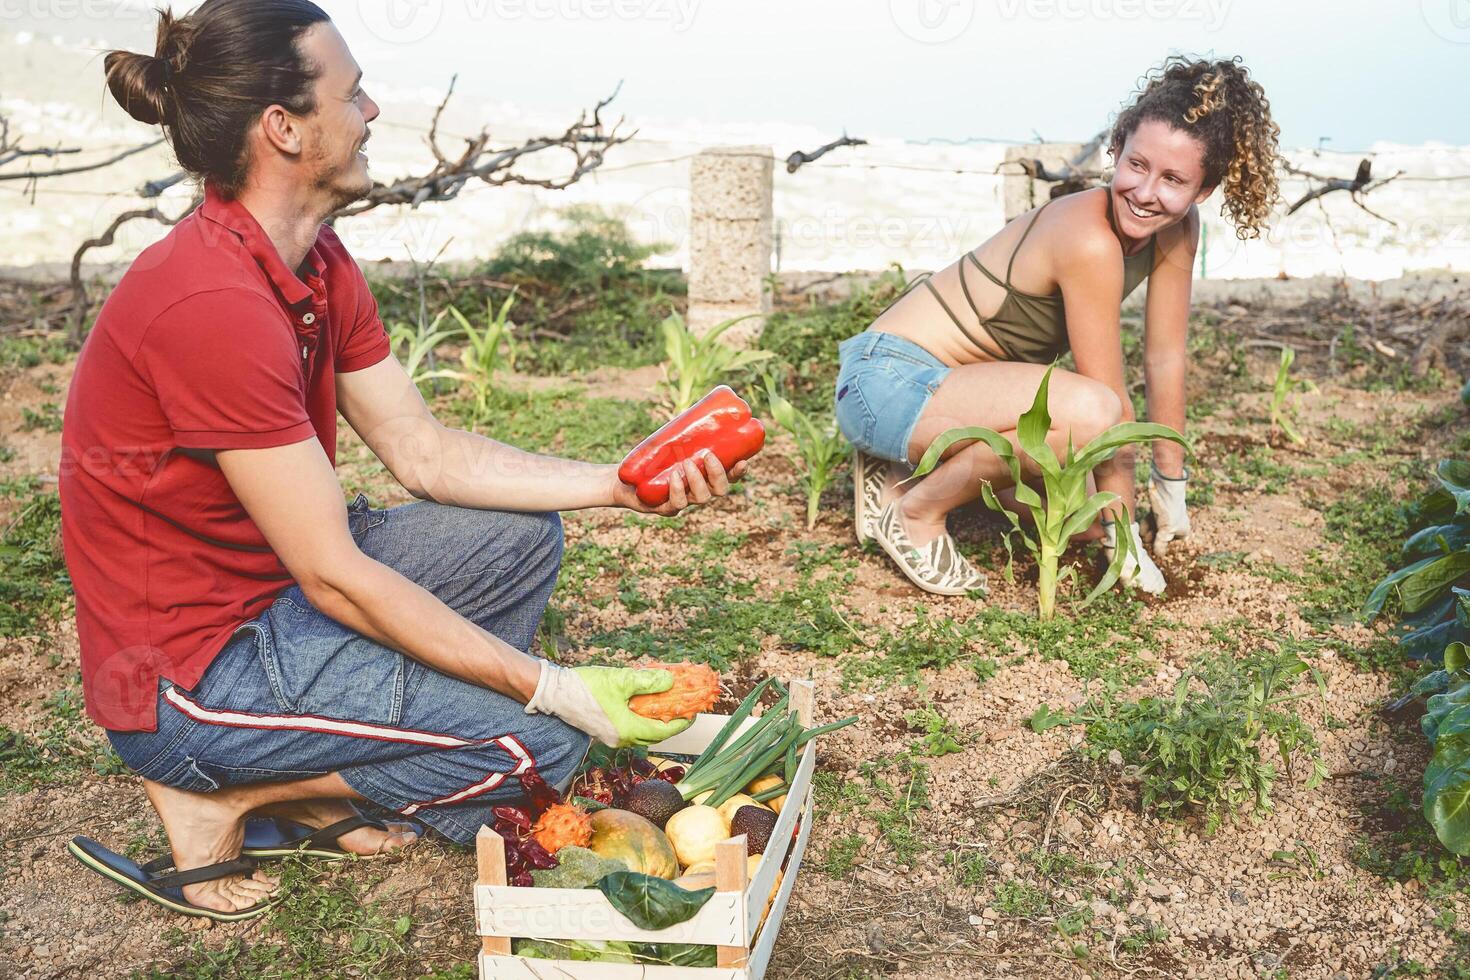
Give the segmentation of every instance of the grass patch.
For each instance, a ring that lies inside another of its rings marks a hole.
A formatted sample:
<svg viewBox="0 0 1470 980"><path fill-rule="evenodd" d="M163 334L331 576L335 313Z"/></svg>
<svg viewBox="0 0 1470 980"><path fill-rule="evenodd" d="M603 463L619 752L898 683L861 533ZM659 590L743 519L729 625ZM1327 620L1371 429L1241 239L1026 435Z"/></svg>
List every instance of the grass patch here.
<svg viewBox="0 0 1470 980"><path fill-rule="evenodd" d="M27 407L22 407L22 419L20 427L22 431L34 431L39 430L51 433L59 433L62 428L62 410L55 402L47 402L42 404L38 410Z"/></svg>
<svg viewBox="0 0 1470 980"><path fill-rule="evenodd" d="M1322 511L1324 522L1323 540L1329 547L1315 550L1306 562L1299 597L1302 617L1317 629L1326 630L1335 625L1347 625L1357 620L1358 612L1371 589L1392 569L1408 530L1408 520L1403 507L1402 489L1419 483L1396 480L1354 490L1352 494L1326 504L1308 501Z"/></svg>
<svg viewBox="0 0 1470 980"><path fill-rule="evenodd" d="M54 491L43 488L38 480L25 478L0 486L0 494L22 501L0 533L0 636L12 637L40 632L46 621L61 613L71 594L71 583L65 566L60 543L60 499Z"/></svg>
<svg viewBox="0 0 1470 980"><path fill-rule="evenodd" d="M341 868L324 867L299 859L288 859L280 865L282 888L287 897L266 916L259 941L232 939L219 949L211 950L195 938L182 957L164 966L156 966L134 976L155 980L314 980L319 977L397 978L409 977L445 979L474 976L470 964L426 975L420 967L421 956L408 947L414 920L377 901L363 902L358 898L381 878L362 883L343 873ZM175 928L167 936L172 945L182 946L187 934Z"/></svg>
<svg viewBox="0 0 1470 980"><path fill-rule="evenodd" d="M630 448L652 431L653 423L645 405L617 399L587 397L575 389L562 389L520 392L500 389L493 395L488 420L478 426L474 422L475 405L469 401L455 401L451 411L463 427L530 452L558 455L589 462L612 463L620 461Z"/></svg>
<svg viewBox="0 0 1470 980"><path fill-rule="evenodd" d="M675 611L682 622L669 633L641 623L591 635L586 642L621 650L634 657L705 662L721 671L759 651L763 637L775 636L787 647L830 657L847 651L860 640L840 608L839 599L852 581L852 562L833 559L814 560L810 546L799 545L790 553L795 555L796 584L771 594L759 595L756 581L732 574L715 555L702 551L696 539L689 563L671 566L662 571L682 583L670 589L657 604L661 612ZM652 608L639 589L624 589L624 598L634 598L637 608ZM723 547L738 547L727 535Z"/></svg>
<svg viewBox="0 0 1470 980"><path fill-rule="evenodd" d="M27 791L37 786L70 784L88 775L118 775L128 771L97 727L84 717L79 675L75 675L71 684L52 693L46 700L47 724L38 732L31 735L0 726L0 795Z"/></svg>
<svg viewBox="0 0 1470 980"><path fill-rule="evenodd" d="M451 304L464 312L484 310L488 302L499 305L513 289L517 298L512 317L519 338L517 368L548 376L599 367L638 367L661 360L658 323L683 307L686 280L679 270L646 268L649 259L667 250L666 246L639 244L622 220L590 205L564 209L559 228L521 233L506 241L488 261L464 276L427 275L422 284L400 278L377 278L370 281L385 323L420 322L422 312L441 310Z"/></svg>

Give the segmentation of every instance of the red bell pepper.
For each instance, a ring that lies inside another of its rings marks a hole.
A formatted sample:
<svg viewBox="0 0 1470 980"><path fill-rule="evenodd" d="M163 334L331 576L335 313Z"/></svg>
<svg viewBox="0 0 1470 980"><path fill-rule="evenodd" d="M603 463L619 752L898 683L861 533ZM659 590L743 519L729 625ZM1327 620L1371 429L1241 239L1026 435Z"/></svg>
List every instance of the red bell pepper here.
<svg viewBox="0 0 1470 980"><path fill-rule="evenodd" d="M640 500L648 506L657 506L668 501L670 476L674 467L706 450L713 452L726 470L759 452L765 441L764 425L754 417L748 404L725 385L720 385L690 408L661 427L632 450L620 465L619 478L626 484L633 485Z"/></svg>

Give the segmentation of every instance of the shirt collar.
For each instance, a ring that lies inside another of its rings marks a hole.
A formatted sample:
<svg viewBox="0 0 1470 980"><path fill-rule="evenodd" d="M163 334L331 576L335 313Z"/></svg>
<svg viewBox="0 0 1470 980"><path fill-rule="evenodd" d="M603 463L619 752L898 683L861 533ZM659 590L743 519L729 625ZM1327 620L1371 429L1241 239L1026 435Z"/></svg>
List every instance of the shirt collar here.
<svg viewBox="0 0 1470 980"><path fill-rule="evenodd" d="M204 202L199 210L202 216L237 234L248 251L257 262L288 305L295 306L313 298L313 290L285 265L271 240L251 213L237 200L228 200L222 197L214 184L206 181ZM305 264L315 274L320 266L314 245L306 256Z"/></svg>

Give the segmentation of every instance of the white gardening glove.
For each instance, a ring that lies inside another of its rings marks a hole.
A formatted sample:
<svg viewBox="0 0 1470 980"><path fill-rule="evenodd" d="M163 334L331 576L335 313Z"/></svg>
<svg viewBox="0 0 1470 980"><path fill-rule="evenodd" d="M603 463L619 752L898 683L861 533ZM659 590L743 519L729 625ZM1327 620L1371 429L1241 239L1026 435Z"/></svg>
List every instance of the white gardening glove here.
<svg viewBox="0 0 1470 980"><path fill-rule="evenodd" d="M673 674L666 670L586 666L567 669L543 660L536 690L525 706L525 712L553 715L610 747L653 744L664 740L687 728L690 722L683 719L664 722L639 715L628 707L628 699L635 695L667 691L673 683Z"/></svg>
<svg viewBox="0 0 1470 980"><path fill-rule="evenodd" d="M1191 531L1190 520L1186 508L1186 487L1189 473L1187 467L1180 478L1167 478L1153 465L1148 491L1156 528L1154 551L1161 556L1166 553L1170 542L1187 538Z"/></svg>
<svg viewBox="0 0 1470 980"><path fill-rule="evenodd" d="M1140 540L1138 523L1134 521L1126 526L1132 538L1133 548L1124 559L1118 581L1125 586L1136 587L1155 595L1162 594L1166 587L1165 578L1143 547ZM1118 522L1104 522L1104 551L1110 563L1116 557Z"/></svg>

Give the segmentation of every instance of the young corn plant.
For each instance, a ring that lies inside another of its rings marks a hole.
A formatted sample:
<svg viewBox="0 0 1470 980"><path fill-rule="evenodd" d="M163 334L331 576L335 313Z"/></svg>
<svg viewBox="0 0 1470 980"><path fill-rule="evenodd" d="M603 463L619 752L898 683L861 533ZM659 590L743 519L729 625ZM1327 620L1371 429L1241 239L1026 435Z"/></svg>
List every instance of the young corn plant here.
<svg viewBox="0 0 1470 980"><path fill-rule="evenodd" d="M474 418L482 421L488 414L491 400L495 392L495 379L501 368L513 370L516 356L515 325L507 317L516 297L513 290L497 310L492 300L487 299L484 329L477 329L469 319L454 306L448 307L448 311L458 324L467 342L461 354L461 364L465 370L449 373L469 384L474 396Z"/></svg>
<svg viewBox="0 0 1470 980"><path fill-rule="evenodd" d="M1087 476L1123 446L1166 438L1188 448L1180 433L1159 423L1125 422L1108 429L1078 451L1069 442L1065 460L1060 459L1045 440L1052 427L1047 405L1051 367L1044 375L1031 408L1019 418L1016 431L1021 450L1040 468L1045 493L1039 493L1023 480L1022 465L1008 438L989 428L975 426L950 429L936 439L922 457L911 479L923 477L937 466L943 453L957 442L975 440L983 442L1006 464L1014 480L1016 501L1027 508L1035 523L1029 530L1017 515L1005 509L988 482L981 485L985 505L1007 517L1012 525L1005 537L1007 552L1014 556L1012 537L1019 537L1038 564L1038 616L1043 622L1054 619L1057 588L1067 578L1077 579L1074 565L1059 572L1059 561L1072 537L1090 527L1102 511L1120 499L1112 492L1087 493ZM1082 609L1114 584L1133 545L1130 535L1121 533L1115 555L1098 584L1076 607ZM1129 519L1126 510L1120 520L1126 525Z"/></svg>
<svg viewBox="0 0 1470 980"><path fill-rule="evenodd" d="M448 311L442 311L430 322L421 321L414 326L404 322L395 323L389 334L390 346L397 354L407 374L417 386L432 382L439 378L455 376L455 372L435 368L432 356L438 345L460 333L457 329L442 329L440 325Z"/></svg>
<svg viewBox="0 0 1470 980"><path fill-rule="evenodd" d="M792 435L805 465L801 477L807 496L806 528L810 530L815 527L821 494L831 483L837 470L848 457L849 449L847 441L831 416L821 421L801 411L779 393L772 378L766 377L766 387L771 417L784 429Z"/></svg>
<svg viewBox="0 0 1470 980"><path fill-rule="evenodd" d="M727 320L699 337L690 331L682 317L675 312L661 322L667 360L664 366L665 379L661 385L664 395L676 414L688 408L728 374L761 362L774 356L772 352L738 350L722 342L720 336L744 317Z"/></svg>
<svg viewBox="0 0 1470 980"><path fill-rule="evenodd" d="M1315 384L1309 379L1290 378L1290 371L1296 354L1292 348L1284 347L1281 351L1280 361L1273 385L1270 412L1270 437L1274 440L1279 429L1294 443L1304 442L1291 417L1296 409L1290 404L1293 395L1301 391L1317 391Z"/></svg>

